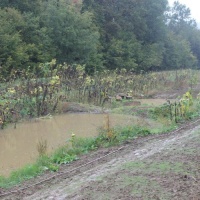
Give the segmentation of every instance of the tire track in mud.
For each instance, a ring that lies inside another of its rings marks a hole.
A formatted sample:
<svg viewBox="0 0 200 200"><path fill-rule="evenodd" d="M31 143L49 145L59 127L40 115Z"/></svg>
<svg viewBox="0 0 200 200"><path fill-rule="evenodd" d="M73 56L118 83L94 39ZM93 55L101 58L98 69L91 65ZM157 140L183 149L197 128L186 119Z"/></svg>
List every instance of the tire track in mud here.
<svg viewBox="0 0 200 200"><path fill-rule="evenodd" d="M73 170L69 170L70 174L65 172L65 171L53 176L53 178L49 177L47 179L49 180L43 180L35 184L36 185L27 186L23 189L24 188L17 188L12 195L12 191L8 191L8 196L4 195L6 196L2 199L22 199L26 200L33 199L68 199L67 197L71 195L81 188L81 186L86 184L96 179L101 176L105 176L106 174L110 174L117 170L120 166L128 161L142 160L153 155L162 151L167 148L168 148L175 143L181 143L190 136L197 130L200 129L200 126L198 126L199 120L198 120L169 133L153 136L149 136L146 138L139 138L132 142L119 148L115 148L110 152L106 151L106 155L102 156L97 159L93 159L86 163L82 162L82 168L79 163L78 168L76 163L72 164L71 169ZM93 154L99 156L98 152Z"/></svg>
<svg viewBox="0 0 200 200"><path fill-rule="evenodd" d="M200 126L198 126L192 131L189 130L182 135L170 136L168 139L164 139L156 140L146 145L140 149L134 151L134 150L130 149L129 152L126 152L127 154L118 158L115 158L110 161L83 172L82 174L77 175L74 177L69 181L64 181L60 183L55 187L51 190L45 192L43 191L41 196L40 197L41 193L37 193L34 195L23 199L27 200L36 199L34 200L45 199L56 199L60 200L69 199L81 199L81 197L80 197L75 194L80 194L79 189L84 185L86 185L91 182L94 181L98 180L99 177L101 177L113 174L117 171L117 169L128 161L135 161L142 160L154 155L154 154L162 152L162 150L166 150L166 148L170 148L170 146L175 144L175 143L179 144L189 137L197 130L200 128ZM74 192L75 193L74 197L69 198L69 196L73 196Z"/></svg>

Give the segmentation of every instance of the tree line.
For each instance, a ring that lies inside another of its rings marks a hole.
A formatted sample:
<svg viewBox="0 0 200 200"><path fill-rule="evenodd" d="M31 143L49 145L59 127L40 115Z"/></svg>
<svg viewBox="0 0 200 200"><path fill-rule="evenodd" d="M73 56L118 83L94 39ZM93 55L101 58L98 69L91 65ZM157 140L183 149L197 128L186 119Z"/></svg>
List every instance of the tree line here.
<svg viewBox="0 0 200 200"><path fill-rule="evenodd" d="M1 75L6 76L20 70L31 71L38 70L37 66L41 63L48 62L55 58L58 63L77 64L84 65L87 72L91 73L105 69L125 68L129 70L137 71L160 70L186 68L194 68L199 66L200 62L200 30L197 29L196 22L191 17L190 10L184 5L177 2L170 8L167 0L60 0L1 0L0 5L0 71Z"/></svg>

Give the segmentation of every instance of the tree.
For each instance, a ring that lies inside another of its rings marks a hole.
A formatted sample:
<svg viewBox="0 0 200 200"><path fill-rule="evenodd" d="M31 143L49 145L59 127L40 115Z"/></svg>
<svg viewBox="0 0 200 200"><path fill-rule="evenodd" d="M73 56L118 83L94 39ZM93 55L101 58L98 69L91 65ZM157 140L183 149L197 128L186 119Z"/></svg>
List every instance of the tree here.
<svg viewBox="0 0 200 200"><path fill-rule="evenodd" d="M92 14L88 12L81 12L72 5L69 4L64 1L58 1L50 0L45 4L43 6L43 11L41 17L43 25L48 28L48 34L53 42L53 46L55 49L55 58L60 62L66 62L70 64L75 63L85 64L93 68L99 67L100 63L99 55L98 51L99 45L98 41L99 37L98 29L94 25L92 21ZM96 60L96 62L93 61Z"/></svg>
<svg viewBox="0 0 200 200"><path fill-rule="evenodd" d="M163 64L166 69L172 69L189 68L197 66L197 60L195 56L193 54L190 47L190 43L181 36L175 35L173 32L169 33L168 38L165 44L165 51Z"/></svg>
<svg viewBox="0 0 200 200"><path fill-rule="evenodd" d="M23 64L27 62L28 58L28 56L26 50L26 46L22 40L20 33L20 30L23 25L23 18L21 14L16 10L11 8L7 8L5 9L0 9L0 28L1 26L0 33L0 59L1 73L6 74L11 73L9 72L13 69L19 69Z"/></svg>
<svg viewBox="0 0 200 200"><path fill-rule="evenodd" d="M188 37L187 37L189 42L190 42L191 49L194 55L198 60L198 65L200 68L200 30L198 29L190 29L192 30L188 33Z"/></svg>
<svg viewBox="0 0 200 200"><path fill-rule="evenodd" d="M17 9L18 11L22 13L27 12L32 12L36 14L38 14L40 12L40 8L41 4L43 1L44 0L1 0L0 5L1 8L5 8L8 7Z"/></svg>
<svg viewBox="0 0 200 200"><path fill-rule="evenodd" d="M167 20L167 24L170 32L173 34L169 33L171 39L169 39L168 44L166 44L167 49L168 47L171 48L166 50L169 52L165 55L168 57L173 51L175 54L175 49L177 50L176 55L177 53L176 61L178 60L180 61L180 57L184 51L185 64L183 64L182 62L174 62L177 63L173 66L180 67L192 67L196 66L200 64L200 31L197 29L195 20L191 17L190 9L185 6L186 5L180 4L177 0L169 11L166 16ZM173 59L170 61L173 62ZM170 44L172 45L171 47L170 46ZM179 53L182 52L181 54ZM165 59L168 60L170 59Z"/></svg>
<svg viewBox="0 0 200 200"><path fill-rule="evenodd" d="M43 63L52 60L56 55L56 50L54 46L53 47L53 42L52 38L50 38L48 31L48 27L47 27L43 24L41 24L41 20L40 16L36 16L32 13L24 13L23 16L24 22L23 27L22 27L20 32L23 39L23 42L25 42L27 50L27 54L29 55L29 60L27 64L31 66L33 66L39 63Z"/></svg>
<svg viewBox="0 0 200 200"><path fill-rule="evenodd" d="M119 0L83 0L83 10L88 10L94 13L96 25L99 27L100 33L100 40L102 47L104 63L106 67L110 69L119 68L124 68L138 70L141 68L146 69L160 65L162 61L162 55L163 49L157 49L163 47L162 42L163 38L165 38L166 33L163 13L165 12L167 4L167 0L123 0L125 1ZM149 51L145 50L148 46Z"/></svg>
<svg viewBox="0 0 200 200"><path fill-rule="evenodd" d="M177 34L184 34L188 32L190 28L194 28L196 27L196 23L194 19L191 18L191 14L190 9L186 7L186 5L181 4L177 1L175 1L173 6L166 15L167 20L168 22L168 26L170 30Z"/></svg>

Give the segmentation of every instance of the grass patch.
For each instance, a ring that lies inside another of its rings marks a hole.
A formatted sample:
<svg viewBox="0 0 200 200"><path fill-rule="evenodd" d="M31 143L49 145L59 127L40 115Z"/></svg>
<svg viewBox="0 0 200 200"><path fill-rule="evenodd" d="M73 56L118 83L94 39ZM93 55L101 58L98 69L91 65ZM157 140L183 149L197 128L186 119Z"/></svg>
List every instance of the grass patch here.
<svg viewBox="0 0 200 200"><path fill-rule="evenodd" d="M122 166L123 169L130 170L133 172L141 172L146 174L159 173L163 174L172 173L186 173L186 171L184 169L184 165L181 163L177 162L173 163L169 162L157 162L155 161L154 163L142 162L128 162Z"/></svg>
<svg viewBox="0 0 200 200"><path fill-rule="evenodd" d="M8 188L20 183L23 181L33 178L37 176L42 173L42 167L41 169L37 162L36 164L30 165L28 165L21 169L13 172L11 173L10 177L7 178L0 176L0 187L3 188Z"/></svg>
<svg viewBox="0 0 200 200"><path fill-rule="evenodd" d="M149 188L150 189L156 191L156 192L159 197L159 199L169 199L169 195L164 192L163 193L163 188L155 181L147 179L146 177L140 176L134 176L133 178L127 177L126 177L125 181L126 179L127 184L131 184L133 185L133 189L132 189L131 193L133 197L140 197L145 200L156 199L151 194L147 194L151 192L147 192Z"/></svg>

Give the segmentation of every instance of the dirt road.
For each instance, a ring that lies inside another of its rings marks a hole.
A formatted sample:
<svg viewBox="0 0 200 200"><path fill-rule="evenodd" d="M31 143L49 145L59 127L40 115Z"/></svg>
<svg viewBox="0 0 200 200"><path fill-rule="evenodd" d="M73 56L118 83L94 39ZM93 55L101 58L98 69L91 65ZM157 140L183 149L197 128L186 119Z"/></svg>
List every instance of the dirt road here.
<svg viewBox="0 0 200 200"><path fill-rule="evenodd" d="M83 200L132 200L200 200L200 126L196 124L187 127L174 133L150 136L145 138L139 138L134 141L128 142L122 146L108 149L102 149L89 155L85 155L79 160L67 167L63 166L57 177L51 180L12 194L1 198L5 200L21 199L28 200L62 200L66 199ZM24 184L22 187L26 187L53 175L47 174L43 176ZM62 173L66 171L70 171L70 173ZM5 193L10 191L1 191ZM101 157L103 159L96 160Z"/></svg>

